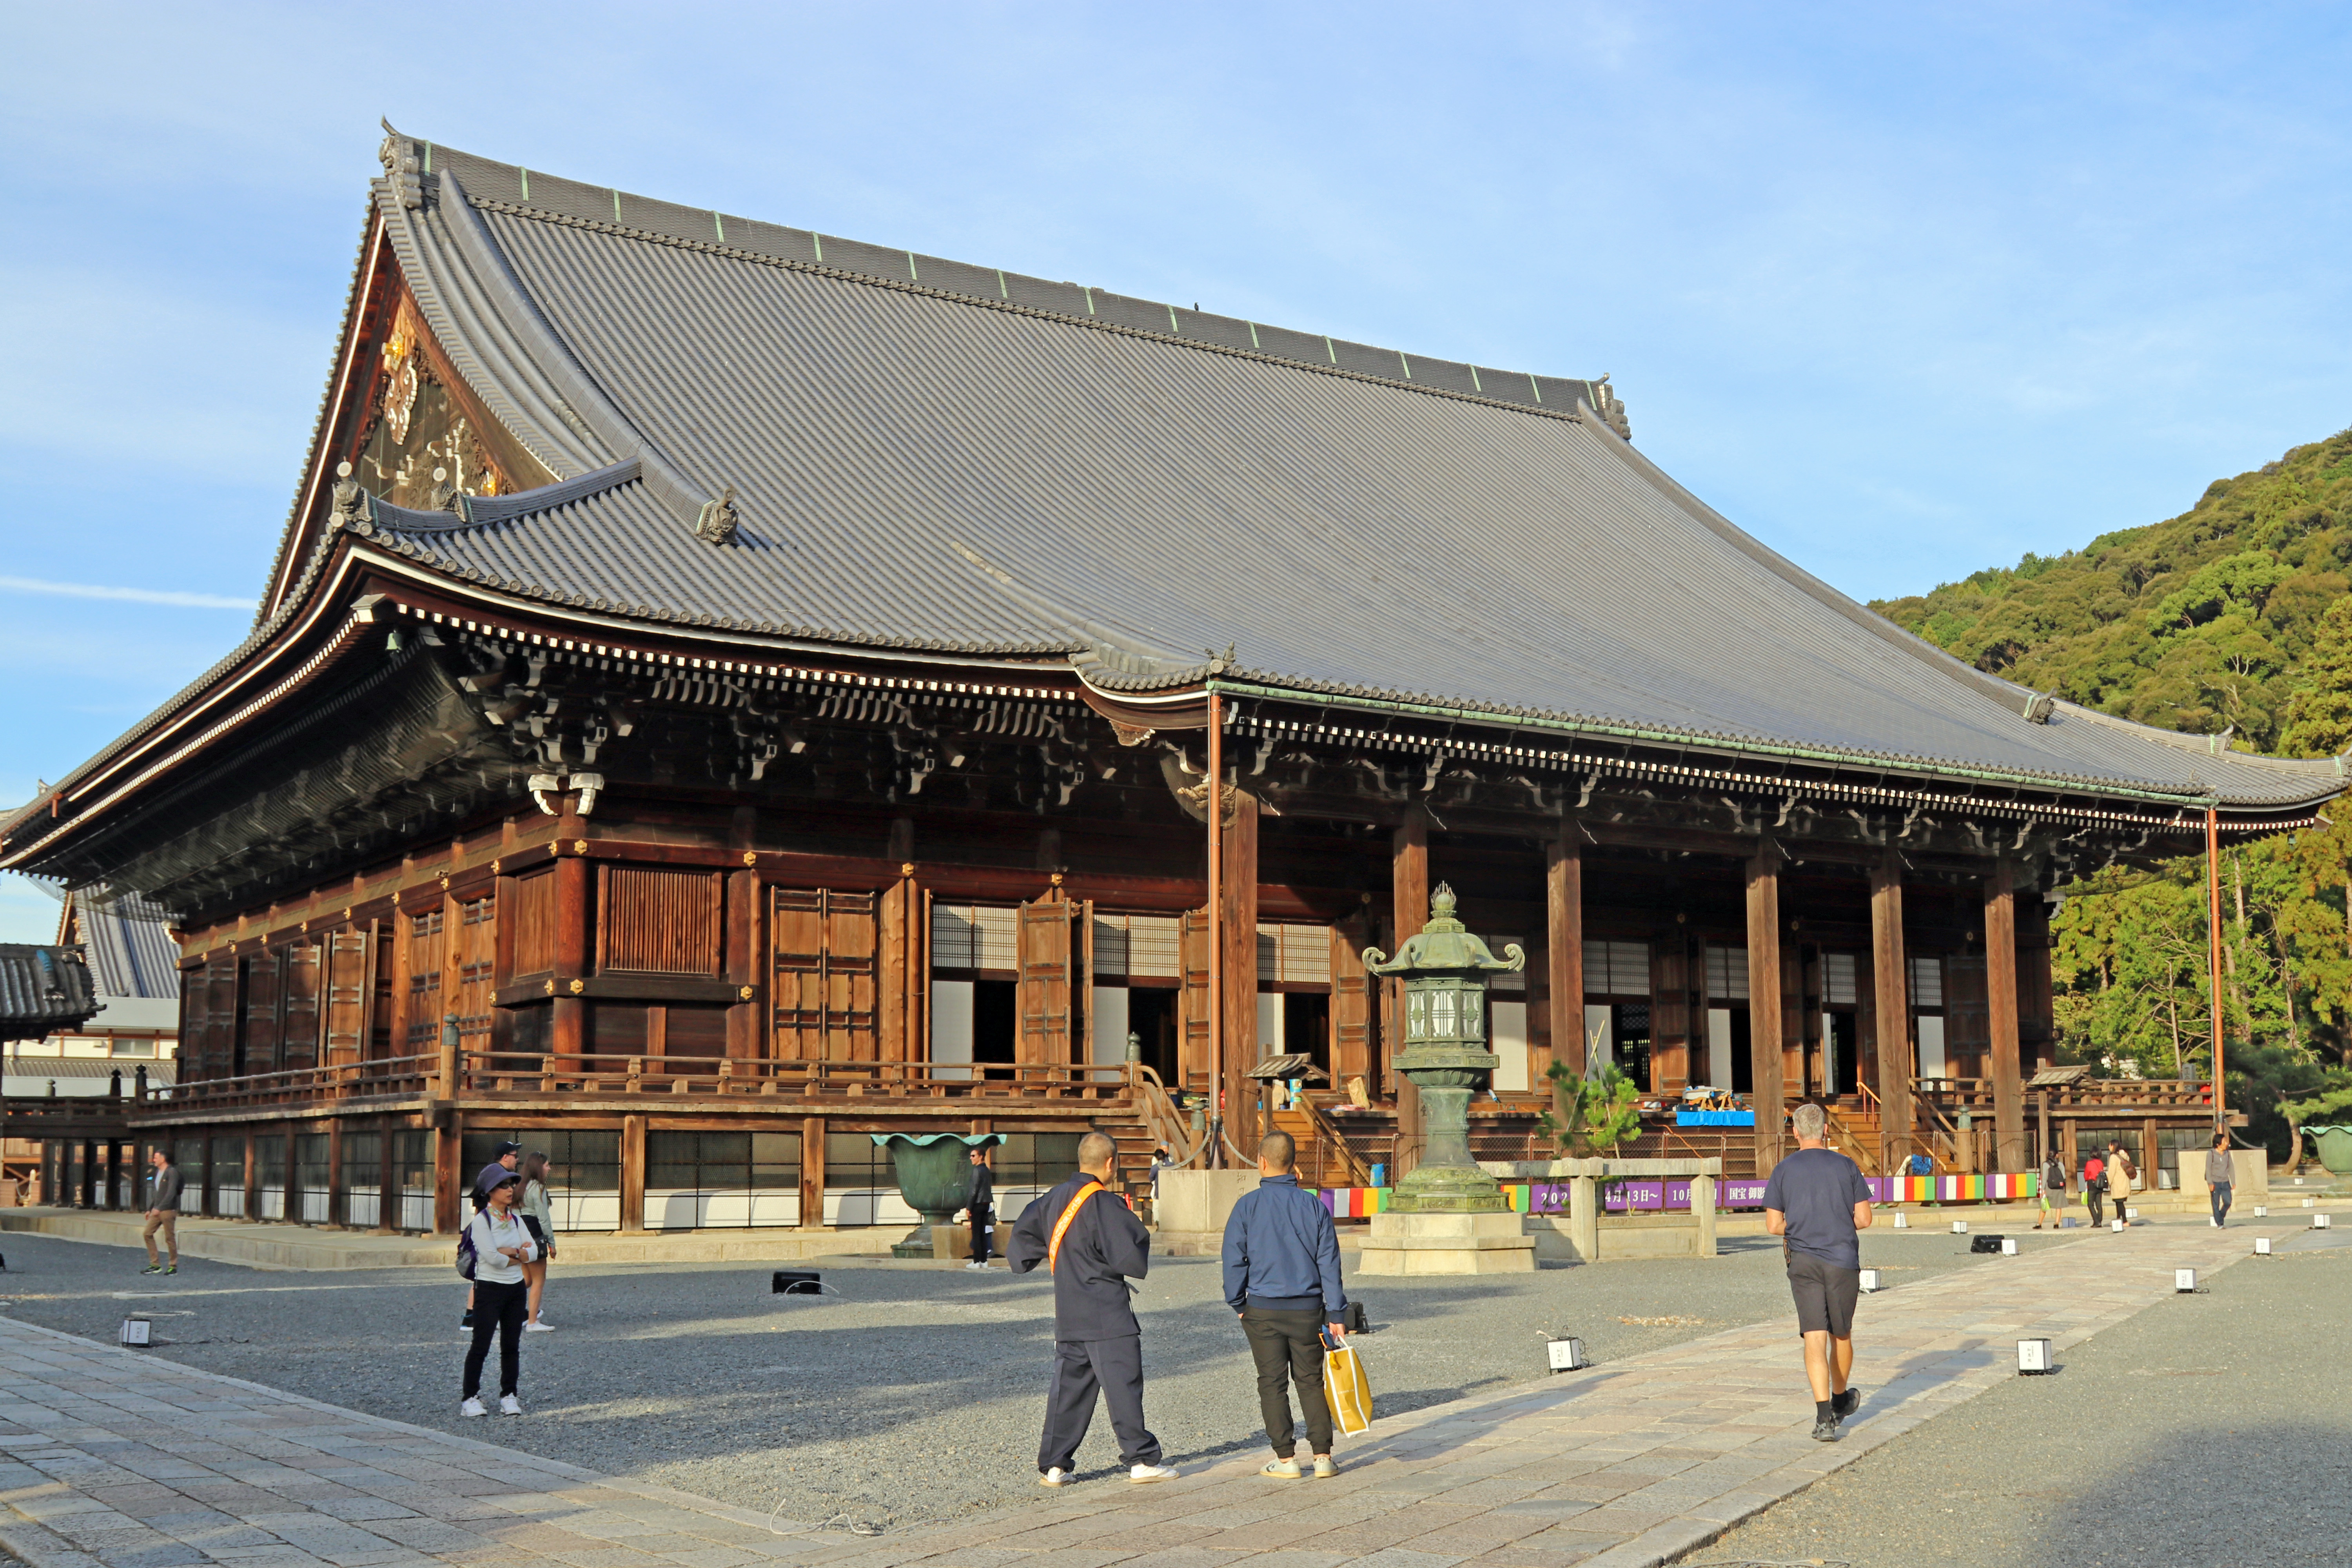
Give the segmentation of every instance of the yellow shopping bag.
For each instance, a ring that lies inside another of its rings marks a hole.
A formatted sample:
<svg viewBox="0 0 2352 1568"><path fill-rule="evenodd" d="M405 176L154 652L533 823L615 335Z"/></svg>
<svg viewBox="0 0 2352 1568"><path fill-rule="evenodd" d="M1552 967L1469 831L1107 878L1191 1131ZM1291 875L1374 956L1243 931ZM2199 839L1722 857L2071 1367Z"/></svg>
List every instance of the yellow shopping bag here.
<svg viewBox="0 0 2352 1568"><path fill-rule="evenodd" d="M1335 1345L1327 1341L1324 1357L1324 1391L1336 1430L1343 1435L1353 1436L1367 1431L1373 1415L1372 1395L1357 1352L1343 1341Z"/></svg>

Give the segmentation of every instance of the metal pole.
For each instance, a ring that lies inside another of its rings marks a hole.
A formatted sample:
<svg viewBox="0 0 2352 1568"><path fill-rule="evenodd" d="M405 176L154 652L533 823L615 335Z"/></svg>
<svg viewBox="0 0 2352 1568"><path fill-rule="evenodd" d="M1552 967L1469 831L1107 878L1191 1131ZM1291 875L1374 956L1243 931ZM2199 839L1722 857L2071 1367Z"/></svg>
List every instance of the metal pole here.
<svg viewBox="0 0 2352 1568"><path fill-rule="evenodd" d="M1208 722L1206 815L1208 828L1207 880L1207 938L1209 948L1208 1039L1210 1055L1212 1118L1217 1148L1210 1162L1213 1166L1223 1166L1223 1126L1225 1111L1223 1059L1222 929L1222 700L1213 687L1207 694Z"/></svg>
<svg viewBox="0 0 2352 1568"><path fill-rule="evenodd" d="M2212 1014L2212 1061L2214 1123L2218 1127L2226 1125L2226 1094L2224 1074L2224 1009L2222 982L2221 914L2217 808L2209 805L2206 816L2209 885L2209 956Z"/></svg>

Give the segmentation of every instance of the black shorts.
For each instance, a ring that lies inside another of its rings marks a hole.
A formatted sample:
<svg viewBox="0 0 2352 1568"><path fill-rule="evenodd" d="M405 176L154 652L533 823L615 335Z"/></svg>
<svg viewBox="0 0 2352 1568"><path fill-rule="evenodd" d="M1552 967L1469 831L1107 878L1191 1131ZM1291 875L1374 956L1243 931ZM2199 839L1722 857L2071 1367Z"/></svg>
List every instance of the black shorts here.
<svg viewBox="0 0 2352 1568"><path fill-rule="evenodd" d="M1787 1272L1795 1302L1801 1333L1825 1331L1835 1339L1850 1339L1859 1291L1859 1270L1842 1267L1814 1255L1790 1252L1787 1263Z"/></svg>

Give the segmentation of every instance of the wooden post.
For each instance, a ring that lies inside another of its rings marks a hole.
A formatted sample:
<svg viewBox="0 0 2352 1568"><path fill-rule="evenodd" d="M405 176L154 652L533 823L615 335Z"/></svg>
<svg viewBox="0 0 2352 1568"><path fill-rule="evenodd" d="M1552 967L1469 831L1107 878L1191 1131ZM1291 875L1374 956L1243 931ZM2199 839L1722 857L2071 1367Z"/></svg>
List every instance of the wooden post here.
<svg viewBox="0 0 2352 1568"><path fill-rule="evenodd" d="M800 1226L803 1228L822 1228L824 1223L824 1207L825 1166L826 1121L820 1117L811 1117L802 1121Z"/></svg>
<svg viewBox="0 0 2352 1568"><path fill-rule="evenodd" d="M1692 1213L1697 1227L1697 1256L1712 1258L1719 1255L1717 1208L1717 1175L1704 1172L1693 1177L1690 1186ZM1706 1163L1719 1164L1719 1160Z"/></svg>
<svg viewBox="0 0 2352 1568"><path fill-rule="evenodd" d="M387 1114L376 1118L379 1131L378 1218L375 1234L392 1234L399 1228L401 1192L398 1183L397 1143L400 1129L394 1118Z"/></svg>
<svg viewBox="0 0 2352 1568"><path fill-rule="evenodd" d="M1223 988L1223 1092L1228 1136L1244 1156L1253 1156L1263 1130L1259 1123L1259 1084L1247 1074L1259 1059L1257 941L1259 812L1256 798L1237 788L1233 793L1232 819L1223 826L1221 861L1221 910L1217 922L1223 948L1219 967Z"/></svg>
<svg viewBox="0 0 2352 1568"><path fill-rule="evenodd" d="M462 1159L463 1114L453 1111L446 1117L446 1125L435 1131L434 1231L439 1235L454 1235L464 1222L466 1177Z"/></svg>
<svg viewBox="0 0 2352 1568"><path fill-rule="evenodd" d="M2038 1152L2037 1165L2047 1161L2053 1152L2051 1141L2051 1122L2049 1100L2049 1092L2046 1089L2037 1093L2038 1111Z"/></svg>
<svg viewBox="0 0 2352 1568"><path fill-rule="evenodd" d="M1576 818L1563 816L1553 838L1546 846L1546 895L1548 963L1552 1059L1572 1077L1580 1080L1588 1066L1583 1011L1584 994L1581 877L1582 829ZM1565 1086L1553 1086L1554 1118L1565 1125L1568 1112Z"/></svg>
<svg viewBox="0 0 2352 1568"><path fill-rule="evenodd" d="M1393 956L1409 938L1421 932L1429 915L1428 817L1419 805L1409 808L1392 835L1392 879ZM1402 983L1391 978L1383 988L1388 1026L1382 1034L1388 1060L1383 1070L1383 1079L1392 1085L1397 1110L1396 1167L1388 1173L1392 1184L1417 1165L1423 1131L1418 1089L1395 1070L1394 1061L1403 1048Z"/></svg>
<svg viewBox="0 0 2352 1568"><path fill-rule="evenodd" d="M2156 1120L2152 1117L2143 1120L2139 1180L2136 1184L2135 1196L2158 1192L2161 1160L2158 1145L2158 1127Z"/></svg>
<svg viewBox="0 0 2352 1568"><path fill-rule="evenodd" d="M2208 859L2209 967L2211 1004L2211 1040L2214 1127L2227 1126L2224 1038L2224 1005L2221 894L2217 810L2210 805L2205 815ZM2288 1004L2292 1007L2292 993Z"/></svg>
<svg viewBox="0 0 2352 1568"><path fill-rule="evenodd" d="M642 1113L629 1113L623 1116L620 1142L620 1229L625 1233L642 1233L645 1228L645 1200L646 1163L646 1116Z"/></svg>
<svg viewBox="0 0 2352 1568"><path fill-rule="evenodd" d="M2063 1122L2064 1160L2070 1189L2076 1180L2081 1165L2079 1151L2079 1123L2074 1118L2068 1118Z"/></svg>
<svg viewBox="0 0 2352 1568"><path fill-rule="evenodd" d="M330 1120L328 1131L329 1142L328 1209L327 1223L331 1226L342 1226L348 1224L348 1195L343 1166L344 1118L337 1116Z"/></svg>
<svg viewBox="0 0 2352 1568"><path fill-rule="evenodd" d="M249 1223L257 1219L258 1195L258 1179L257 1158L254 1134L248 1131L244 1138L244 1205L241 1217Z"/></svg>
<svg viewBox="0 0 2352 1568"><path fill-rule="evenodd" d="M1211 1126L1215 1131L1209 1158L1211 1166L1222 1168L1229 1155L1219 1141L1230 1135L1227 1126L1224 988L1222 982L1223 897L1223 711L1221 696L1212 688L1206 696L1207 723L1204 819L1207 827L1205 931L1208 989L1206 999L1207 1045Z"/></svg>
<svg viewBox="0 0 2352 1568"><path fill-rule="evenodd" d="M1994 1168L2000 1172L2021 1173L2028 1164L2023 1117L2013 871L2006 857L1997 859L1992 876L1984 880L1983 935L1987 958L1987 984L1990 1047L1990 1076L1993 1081L1995 1136Z"/></svg>
<svg viewBox="0 0 2352 1568"><path fill-rule="evenodd" d="M1878 1091L1881 1104L1882 1168L1888 1174L1903 1174L1902 1163L1910 1154L1913 1116L1910 1088L1914 1061L1908 999L1907 962L1903 925L1903 890L1900 858L1891 848L1871 872L1872 957L1876 1030Z"/></svg>
<svg viewBox="0 0 2352 1568"><path fill-rule="evenodd" d="M554 889L553 975L557 988L551 1023L550 1053L560 1058L571 1058L570 1066L576 1068L586 1049L586 1003L570 991L571 984L586 978L591 950L590 862L573 847L584 840L572 836L584 830L584 823L572 812L572 796L565 796L566 811L559 820L558 857L553 864Z"/></svg>
<svg viewBox="0 0 2352 1568"><path fill-rule="evenodd" d="M1784 1115L1783 988L1778 882L1781 862L1778 846L1768 839L1747 865L1747 928L1752 1093L1757 1177L1768 1177L1781 1156Z"/></svg>

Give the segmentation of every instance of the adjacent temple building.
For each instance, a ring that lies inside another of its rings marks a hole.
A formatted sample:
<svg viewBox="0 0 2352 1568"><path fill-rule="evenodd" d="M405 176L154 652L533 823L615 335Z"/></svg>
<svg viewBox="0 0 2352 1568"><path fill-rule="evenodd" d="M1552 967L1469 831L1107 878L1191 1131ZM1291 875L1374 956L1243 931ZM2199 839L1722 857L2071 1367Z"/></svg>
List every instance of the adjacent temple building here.
<svg viewBox="0 0 2352 1568"><path fill-rule="evenodd" d="M89 1170L101 1141L171 1147L207 1213L424 1230L454 1226L473 1141L522 1131L557 1154L565 1225L601 1229L873 1224L896 1202L869 1132L998 1131L1010 1190L1053 1180L1085 1129L1111 1131L1139 1193L1151 1155L1229 1160L1269 1118L1300 1134L1311 1181L1341 1187L1412 1166L1421 1136L1412 1088L1392 1073L1396 1005L1360 959L1416 931L1442 879L1472 931L1529 956L1490 998L1497 1080L1471 1115L1482 1158L1538 1157L1550 1069L1620 1065L1654 1100L1638 1152L1725 1156L1730 1175L1769 1169L1792 1101L1817 1099L1866 1169L2030 1170L2041 1147L2122 1134L2154 1165L2162 1131L2210 1125L2205 1085L2027 1081L2053 1058L2046 902L2067 879L2117 860L2154 861L2310 821L2342 772L2125 722L1990 677L1906 634L1743 533L1642 456L1610 385L1421 356L644 198L390 136L318 423L252 635L195 682L0 829L0 865L166 912L180 952L180 1069L100 1129L12 1100L10 1130ZM1676 1126L1671 1107L1696 1085L1757 1106L1754 1130Z"/></svg>

